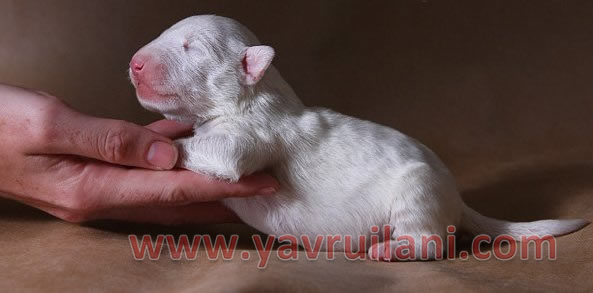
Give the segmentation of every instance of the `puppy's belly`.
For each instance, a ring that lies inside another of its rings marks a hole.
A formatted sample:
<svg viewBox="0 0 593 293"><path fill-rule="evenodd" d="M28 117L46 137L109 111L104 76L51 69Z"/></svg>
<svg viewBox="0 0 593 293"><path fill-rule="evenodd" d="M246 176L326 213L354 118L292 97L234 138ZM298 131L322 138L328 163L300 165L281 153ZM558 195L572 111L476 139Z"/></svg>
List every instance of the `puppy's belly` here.
<svg viewBox="0 0 593 293"><path fill-rule="evenodd" d="M347 206L337 203L332 206L320 205L300 199L296 200L286 200L295 196L293 195L279 193L272 196L259 196L248 198L230 198L224 200L224 204L234 211L245 223L265 233L277 236L284 235L290 235L296 237L302 247L302 237L307 237L311 244L315 243L317 237L322 236L324 240L320 250L327 250L326 244L327 237L333 235L339 235L341 241L332 245L335 250L343 252L346 239L352 239L350 249L356 252L359 248L359 237L364 236L368 241L371 233L370 227L383 225L388 222L388 209L382 210L365 211L370 206L366 205L360 205L355 208L351 205ZM360 247L364 251L371 243L363 243L364 247Z"/></svg>

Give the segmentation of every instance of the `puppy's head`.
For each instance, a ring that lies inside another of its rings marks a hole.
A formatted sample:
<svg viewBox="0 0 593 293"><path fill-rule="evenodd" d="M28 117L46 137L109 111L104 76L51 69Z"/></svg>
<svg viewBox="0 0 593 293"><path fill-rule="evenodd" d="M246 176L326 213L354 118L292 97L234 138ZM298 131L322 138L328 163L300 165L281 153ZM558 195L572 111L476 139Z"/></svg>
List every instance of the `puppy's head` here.
<svg viewBox="0 0 593 293"><path fill-rule="evenodd" d="M171 119L190 121L195 121L208 116L222 114L236 106L239 102L263 77L274 56L274 50L267 46L258 46L258 40L250 31L234 20L212 15L205 15L186 18L165 31L157 38L138 51L133 57L130 63L129 74L140 103L149 110L159 112Z"/></svg>

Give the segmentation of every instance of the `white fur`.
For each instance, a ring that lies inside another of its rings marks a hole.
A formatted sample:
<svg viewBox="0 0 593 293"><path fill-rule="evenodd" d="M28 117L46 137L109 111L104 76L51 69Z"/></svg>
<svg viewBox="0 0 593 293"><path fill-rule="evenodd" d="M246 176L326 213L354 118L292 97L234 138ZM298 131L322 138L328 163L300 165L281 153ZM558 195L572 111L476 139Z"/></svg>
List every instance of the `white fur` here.
<svg viewBox="0 0 593 293"><path fill-rule="evenodd" d="M487 218L470 209L462 202L450 173L435 154L418 142L388 127L346 116L327 109L305 107L274 67L269 65L274 55L273 48L260 45L255 36L235 20L216 16L194 16L177 23L138 52L155 56L166 68L162 80L154 81L153 88L165 96L157 102L140 100L145 107L163 113L167 118L195 122L195 136L177 141L181 150L180 167L234 181L244 175L265 169L279 180L281 188L276 195L229 199L224 201L246 223L266 233L306 235L314 239L316 235L353 235L355 240L360 235L371 236L370 227L389 224L394 228L392 238L405 234L418 238L422 235L439 235L445 239L447 225L456 225L473 233L518 234L532 231L542 234L563 234L581 228L587 221L550 221L516 224ZM435 251L429 251L429 257L433 258ZM343 242L335 248L343 249Z"/></svg>

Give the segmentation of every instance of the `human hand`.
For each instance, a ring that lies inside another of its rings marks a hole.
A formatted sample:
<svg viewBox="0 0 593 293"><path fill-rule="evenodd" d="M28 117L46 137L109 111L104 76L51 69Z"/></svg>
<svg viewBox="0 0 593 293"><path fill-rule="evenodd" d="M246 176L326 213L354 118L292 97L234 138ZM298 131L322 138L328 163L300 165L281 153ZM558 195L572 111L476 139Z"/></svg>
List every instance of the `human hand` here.
<svg viewBox="0 0 593 293"><path fill-rule="evenodd" d="M64 105L60 100L47 94L0 84L0 195L40 209L69 222L82 222L95 219L113 219L164 224L218 222L235 220L236 216L217 201L222 198L255 195L270 195L277 189L277 182L271 177L263 174L248 176L233 184L214 180L206 176L184 170L172 170L177 160L178 153L171 140L191 132L191 126L165 120L158 121L145 127L122 121L91 117L80 113Z"/></svg>

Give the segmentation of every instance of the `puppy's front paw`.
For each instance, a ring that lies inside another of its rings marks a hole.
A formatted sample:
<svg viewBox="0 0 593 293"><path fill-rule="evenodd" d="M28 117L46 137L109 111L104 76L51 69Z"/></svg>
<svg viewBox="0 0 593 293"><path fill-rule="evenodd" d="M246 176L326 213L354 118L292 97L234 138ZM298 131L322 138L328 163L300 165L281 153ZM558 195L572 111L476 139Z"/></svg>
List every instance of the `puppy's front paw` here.
<svg viewBox="0 0 593 293"><path fill-rule="evenodd" d="M176 167L217 178L218 179L232 182L236 182L241 178L241 173L235 168L231 166L231 162L227 162L226 164L220 162L221 160L214 157L208 157L201 153L196 148L196 147L190 137L185 139L181 139L174 141L179 151L179 155Z"/></svg>

